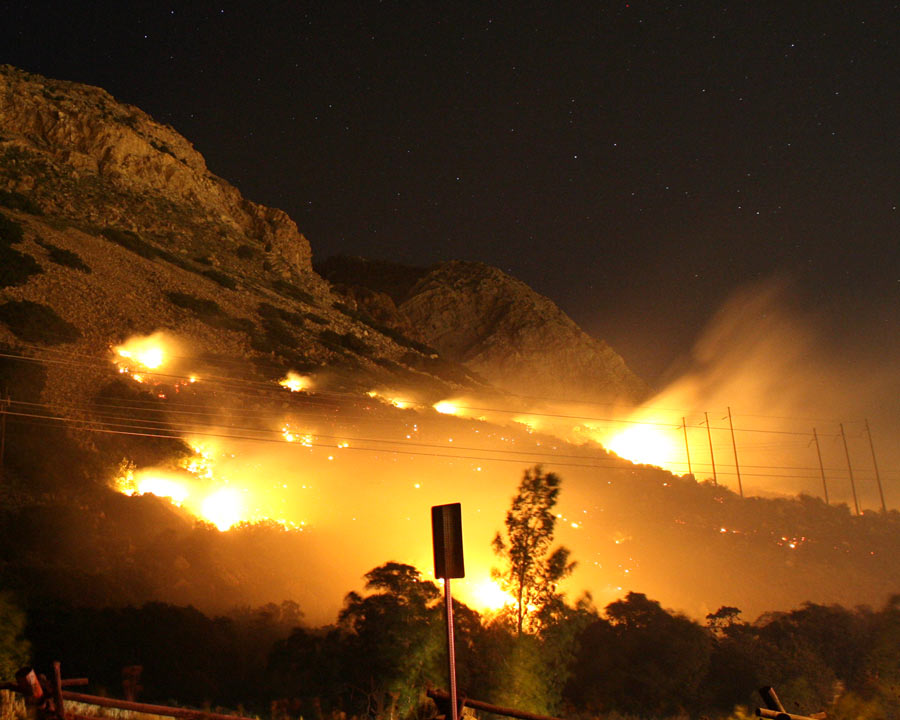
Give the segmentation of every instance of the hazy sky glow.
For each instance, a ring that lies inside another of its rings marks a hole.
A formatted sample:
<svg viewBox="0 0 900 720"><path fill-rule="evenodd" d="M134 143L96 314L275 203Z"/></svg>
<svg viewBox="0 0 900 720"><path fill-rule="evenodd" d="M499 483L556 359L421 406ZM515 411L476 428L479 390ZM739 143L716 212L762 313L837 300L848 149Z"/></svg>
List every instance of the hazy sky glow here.
<svg viewBox="0 0 900 720"><path fill-rule="evenodd" d="M835 336L866 342L896 329L898 301L898 152L897 8L891 4L826 2L807 7L768 1L749 3L614 3L492 7L481 2L411 8L396 3L258 4L234 7L217 4L101 3L62 12L55 3L21 3L7 9L0 35L0 59L41 74L99 85L181 131L206 156L211 170L236 184L251 199L287 210L310 239L317 259L341 252L423 265L447 259L481 260L505 269L556 300L587 329L607 339L641 373L653 381L691 345L700 328L737 286L778 272L787 277L804 305L820 313Z"/></svg>

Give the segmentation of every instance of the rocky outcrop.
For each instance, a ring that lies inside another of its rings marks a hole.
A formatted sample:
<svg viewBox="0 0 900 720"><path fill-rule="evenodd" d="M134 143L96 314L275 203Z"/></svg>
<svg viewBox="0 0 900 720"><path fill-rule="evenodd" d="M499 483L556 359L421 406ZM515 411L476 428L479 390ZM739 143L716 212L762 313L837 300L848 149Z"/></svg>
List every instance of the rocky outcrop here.
<svg viewBox="0 0 900 720"><path fill-rule="evenodd" d="M73 218L93 226L113 226L153 236L161 242L177 242L181 249L194 244L196 251L215 255L217 245L229 250L247 242L269 258L269 267L283 275L311 273L311 253L309 243L286 213L245 200L233 186L209 172L202 156L175 129L158 123L137 107L121 104L101 88L48 79L6 66L0 67L0 188L26 193L46 212Z"/></svg>
<svg viewBox="0 0 900 720"><path fill-rule="evenodd" d="M516 394L573 400L634 401L646 396L648 388L627 366L623 359L604 342L589 336L551 300L535 292L524 283L491 266L472 262L451 261L426 269L370 262L360 258L334 258L318 267L335 289L370 314L381 311L381 320L403 330L422 343L438 350L444 357L462 363L498 387Z"/></svg>
<svg viewBox="0 0 900 720"><path fill-rule="evenodd" d="M621 357L605 343L589 336L551 300L537 293L522 282L493 267L478 263L453 261L438 265L418 282L398 309L421 341L436 348L443 354L466 365L499 387L518 394L572 400L635 400L646 394L647 386L630 371Z"/></svg>

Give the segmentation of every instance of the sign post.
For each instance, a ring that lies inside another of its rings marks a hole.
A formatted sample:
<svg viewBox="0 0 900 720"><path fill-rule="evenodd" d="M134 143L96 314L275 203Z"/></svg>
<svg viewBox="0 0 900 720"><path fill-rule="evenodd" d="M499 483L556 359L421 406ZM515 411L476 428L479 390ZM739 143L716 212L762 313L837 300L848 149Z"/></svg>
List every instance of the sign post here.
<svg viewBox="0 0 900 720"><path fill-rule="evenodd" d="M449 720L458 720L458 712L456 678L452 598L450 578L465 578L462 539L461 507L459 503L431 507L435 577L444 579L444 593L446 624L447 628L449 699L450 709Z"/></svg>

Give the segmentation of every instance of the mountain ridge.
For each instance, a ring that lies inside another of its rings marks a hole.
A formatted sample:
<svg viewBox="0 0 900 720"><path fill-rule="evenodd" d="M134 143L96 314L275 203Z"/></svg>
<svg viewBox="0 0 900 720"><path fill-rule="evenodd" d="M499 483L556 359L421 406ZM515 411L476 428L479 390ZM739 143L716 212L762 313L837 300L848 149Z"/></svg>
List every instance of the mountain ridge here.
<svg viewBox="0 0 900 720"><path fill-rule="evenodd" d="M650 388L629 370L623 359L603 341L590 337L549 298L495 267L478 262L451 260L424 269L358 258L335 257L315 266L337 291L362 308L434 348L453 361L466 365L501 389L522 396L542 395L562 400L621 401L631 404L647 396ZM387 281L382 281L379 275L388 275Z"/></svg>

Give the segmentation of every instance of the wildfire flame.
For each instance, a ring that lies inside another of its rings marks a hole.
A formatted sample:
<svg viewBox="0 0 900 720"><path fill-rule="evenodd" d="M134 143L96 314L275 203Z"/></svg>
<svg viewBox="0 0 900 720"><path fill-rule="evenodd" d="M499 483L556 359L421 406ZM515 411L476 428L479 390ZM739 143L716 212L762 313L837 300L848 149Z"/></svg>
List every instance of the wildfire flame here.
<svg viewBox="0 0 900 720"><path fill-rule="evenodd" d="M653 465L678 473L684 473L683 469L674 461L681 458L683 450L678 437L671 428L648 425L634 425L600 442L619 456L635 463Z"/></svg>
<svg viewBox="0 0 900 720"><path fill-rule="evenodd" d="M376 390L371 390L366 393L367 396L374 399L378 399L389 404L398 409L408 409L415 404L411 401L404 398L383 393Z"/></svg>
<svg viewBox="0 0 900 720"><path fill-rule="evenodd" d="M515 604L515 598L509 593L504 591L497 582L488 578L480 581L469 587L465 593L464 593L471 604L486 611L494 612Z"/></svg>
<svg viewBox="0 0 900 720"><path fill-rule="evenodd" d="M153 379L154 373L164 370L168 373L172 373L172 365L177 364L181 350L180 342L165 333L160 331L147 336L132 336L123 343L112 348L114 354L112 360L120 374L126 374L139 383L160 384ZM167 380L173 384L176 392L188 385L196 383L200 380L196 374L192 374L178 381ZM158 397L165 398L165 394Z"/></svg>
<svg viewBox="0 0 900 720"><path fill-rule="evenodd" d="M313 384L312 378L308 376L303 376L291 371L287 373L286 377L279 381L279 385L288 389L292 392L308 391L312 388Z"/></svg>
<svg viewBox="0 0 900 720"><path fill-rule="evenodd" d="M242 520L243 511L241 495L235 490L230 488L223 488L207 496L203 501L201 507L201 515L206 519L214 524L220 530L224 531L237 524Z"/></svg>
<svg viewBox="0 0 900 720"><path fill-rule="evenodd" d="M123 463L113 484L116 490L130 496L151 494L169 500L173 504L214 525L222 532L242 522L255 522L266 520L277 522L288 528L303 529L294 523L283 519L275 519L259 510L252 510L249 503L264 500L250 488L230 484L228 479L217 474L215 469L214 450L202 442L190 441L194 455L182 461L177 469L167 470L153 468L137 470L129 463ZM300 438L305 446L307 440L311 443L312 437L307 435Z"/></svg>
<svg viewBox="0 0 900 720"><path fill-rule="evenodd" d="M147 336L133 336L124 343L113 348L117 356L116 364L120 367L130 368L136 366L140 369L149 370L157 370L162 368L166 363L171 353L168 349L173 343L161 331Z"/></svg>

